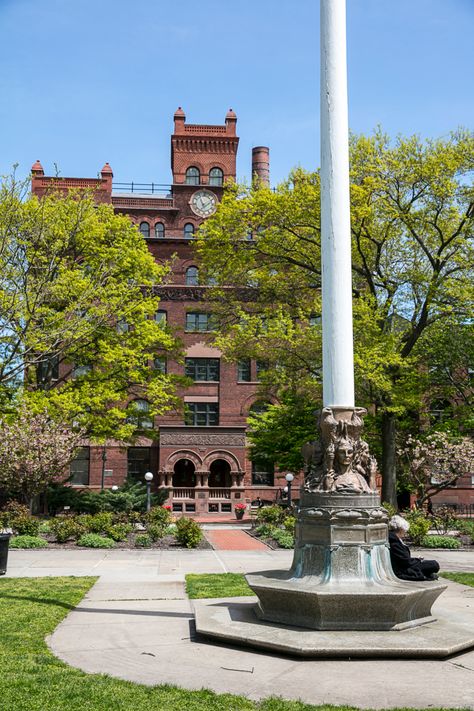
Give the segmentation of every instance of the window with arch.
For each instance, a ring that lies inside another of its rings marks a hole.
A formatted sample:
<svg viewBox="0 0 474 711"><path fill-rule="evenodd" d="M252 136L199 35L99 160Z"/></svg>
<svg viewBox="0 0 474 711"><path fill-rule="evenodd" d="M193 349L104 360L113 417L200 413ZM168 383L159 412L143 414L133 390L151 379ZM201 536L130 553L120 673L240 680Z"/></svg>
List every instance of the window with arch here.
<svg viewBox="0 0 474 711"><path fill-rule="evenodd" d="M223 186L224 175L223 170L217 167L215 167L210 170L209 175L209 185L216 186Z"/></svg>
<svg viewBox="0 0 474 711"><path fill-rule="evenodd" d="M155 237L158 238L164 238L165 234L165 225L161 222L159 222L155 224Z"/></svg>
<svg viewBox="0 0 474 711"><path fill-rule="evenodd" d="M150 414L150 403L143 399L137 399L129 403L127 410L127 422L134 425L138 429L144 430L145 429L153 429L153 420Z"/></svg>
<svg viewBox="0 0 474 711"><path fill-rule="evenodd" d="M200 170L196 167L192 166L187 169L185 175L185 183L189 185L200 185Z"/></svg>
<svg viewBox="0 0 474 711"><path fill-rule="evenodd" d="M199 284L198 280L199 274L197 266L191 266L186 269L185 276L185 281L186 285L195 286Z"/></svg>
<svg viewBox="0 0 474 711"><path fill-rule="evenodd" d="M185 238L193 238L194 236L194 231L195 229L193 224L191 223L186 223L183 229L183 233Z"/></svg>
<svg viewBox="0 0 474 711"><path fill-rule="evenodd" d="M141 233L145 238L149 238L150 234L150 226L148 222L142 221L139 226L139 230Z"/></svg>
<svg viewBox="0 0 474 711"><path fill-rule="evenodd" d="M167 312L164 310L157 310L154 316L154 320L159 324L164 327L167 323Z"/></svg>

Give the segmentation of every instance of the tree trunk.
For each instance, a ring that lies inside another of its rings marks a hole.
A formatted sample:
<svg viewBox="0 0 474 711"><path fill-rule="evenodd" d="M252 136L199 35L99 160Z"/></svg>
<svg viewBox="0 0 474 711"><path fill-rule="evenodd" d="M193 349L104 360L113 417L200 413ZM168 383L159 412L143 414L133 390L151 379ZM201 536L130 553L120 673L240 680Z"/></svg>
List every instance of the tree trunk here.
<svg viewBox="0 0 474 711"><path fill-rule="evenodd" d="M382 501L387 502L396 507L397 507L396 480L396 437L397 425L396 416L390 412L384 412L382 416Z"/></svg>

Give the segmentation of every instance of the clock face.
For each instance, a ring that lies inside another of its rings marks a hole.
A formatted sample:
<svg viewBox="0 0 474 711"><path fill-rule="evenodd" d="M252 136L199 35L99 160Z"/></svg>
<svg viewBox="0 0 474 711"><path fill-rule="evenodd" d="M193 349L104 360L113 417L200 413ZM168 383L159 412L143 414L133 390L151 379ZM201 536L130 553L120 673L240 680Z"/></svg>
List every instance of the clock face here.
<svg viewBox="0 0 474 711"><path fill-rule="evenodd" d="M194 213L201 217L208 217L216 211L217 205L217 198L215 194L208 190L203 189L195 192L192 196L190 202L190 206Z"/></svg>

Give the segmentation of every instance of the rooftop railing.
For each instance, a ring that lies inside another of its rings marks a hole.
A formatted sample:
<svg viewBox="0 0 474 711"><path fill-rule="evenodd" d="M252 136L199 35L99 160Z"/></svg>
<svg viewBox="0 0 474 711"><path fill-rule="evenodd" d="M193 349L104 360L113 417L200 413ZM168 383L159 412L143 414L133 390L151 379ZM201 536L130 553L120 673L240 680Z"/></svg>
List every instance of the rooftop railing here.
<svg viewBox="0 0 474 711"><path fill-rule="evenodd" d="M119 193L131 193L151 195L156 195L160 197L166 197L171 194L171 185L168 184L152 183L120 182L114 182L112 184L113 190Z"/></svg>

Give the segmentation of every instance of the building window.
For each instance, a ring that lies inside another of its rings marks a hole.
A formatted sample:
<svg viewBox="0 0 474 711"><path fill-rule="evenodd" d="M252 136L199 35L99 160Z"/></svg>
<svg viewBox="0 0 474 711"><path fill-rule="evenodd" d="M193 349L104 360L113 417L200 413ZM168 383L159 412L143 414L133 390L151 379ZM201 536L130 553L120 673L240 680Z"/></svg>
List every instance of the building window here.
<svg viewBox="0 0 474 711"><path fill-rule="evenodd" d="M209 185L216 186L223 186L223 179L224 175L222 169L215 167L210 170L209 175Z"/></svg>
<svg viewBox="0 0 474 711"><path fill-rule="evenodd" d="M186 223L183 229L183 233L184 237L189 239L194 237L194 225L191 223Z"/></svg>
<svg viewBox="0 0 474 711"><path fill-rule="evenodd" d="M36 367L36 376L38 387L45 387L49 385L54 381L58 380L59 376L59 356L52 356L38 363Z"/></svg>
<svg viewBox="0 0 474 711"><path fill-rule="evenodd" d="M167 312L163 310L157 310L155 314L154 318L157 323L164 327L167 323Z"/></svg>
<svg viewBox="0 0 474 711"><path fill-rule="evenodd" d="M186 326L185 330L189 332L206 332L214 330L214 322L212 313L191 312L186 313Z"/></svg>
<svg viewBox="0 0 474 711"><path fill-rule="evenodd" d="M148 238L150 237L150 225L146 222L141 222L139 228L139 230L143 236L143 237Z"/></svg>
<svg viewBox="0 0 474 711"><path fill-rule="evenodd" d="M185 358L185 375L195 381L219 381L220 373L220 362L218 358Z"/></svg>
<svg viewBox="0 0 474 711"><path fill-rule="evenodd" d="M153 428L153 420L149 413L150 409L150 405L147 400L138 399L129 403L127 410L127 423L135 425L136 428L141 430Z"/></svg>
<svg viewBox="0 0 474 711"><path fill-rule="evenodd" d="M83 486L89 486L90 456L90 447L80 447L78 450L74 458L70 464L70 477L69 482L74 485Z"/></svg>
<svg viewBox="0 0 474 711"><path fill-rule="evenodd" d="M167 360L165 356L159 356L154 359L153 364L154 369L160 373L160 374L165 375L167 374Z"/></svg>
<svg viewBox="0 0 474 711"><path fill-rule="evenodd" d="M452 417L452 413L451 404L448 400L435 400L430 404L429 413L432 424L442 423L446 421Z"/></svg>
<svg viewBox="0 0 474 711"><path fill-rule="evenodd" d="M256 365L256 374L257 380L261 380L260 379L263 373L267 370L268 370L269 365L267 361L265 361L257 360Z"/></svg>
<svg viewBox="0 0 474 711"><path fill-rule="evenodd" d="M265 462L267 461L258 460L252 463L252 485L257 486L274 486L274 467L273 463Z"/></svg>
<svg viewBox="0 0 474 711"><path fill-rule="evenodd" d="M147 447L130 447L127 451L127 474L128 478L138 481L144 482L144 474L148 471L150 471L151 463L151 450Z"/></svg>
<svg viewBox="0 0 474 711"><path fill-rule="evenodd" d="M238 361L237 370L238 371L237 378L239 382L247 382L251 381L251 362L250 358L246 358Z"/></svg>
<svg viewBox="0 0 474 711"><path fill-rule="evenodd" d="M165 225L160 222L155 224L155 237L158 238L164 238L165 234Z"/></svg>
<svg viewBox="0 0 474 711"><path fill-rule="evenodd" d="M186 269L185 277L185 281L186 285L193 286L199 285L198 284L198 268L194 266L190 267Z"/></svg>
<svg viewBox="0 0 474 711"><path fill-rule="evenodd" d="M75 378L87 375L92 369L92 365L76 365L73 369L72 373L72 377Z"/></svg>
<svg viewBox="0 0 474 711"><path fill-rule="evenodd" d="M190 167L186 170L185 179L185 183L189 185L200 185L200 172L198 168L194 167Z"/></svg>
<svg viewBox="0 0 474 711"><path fill-rule="evenodd" d="M219 410L218 403L186 403L186 407L185 424L192 426L217 426L219 423Z"/></svg>

